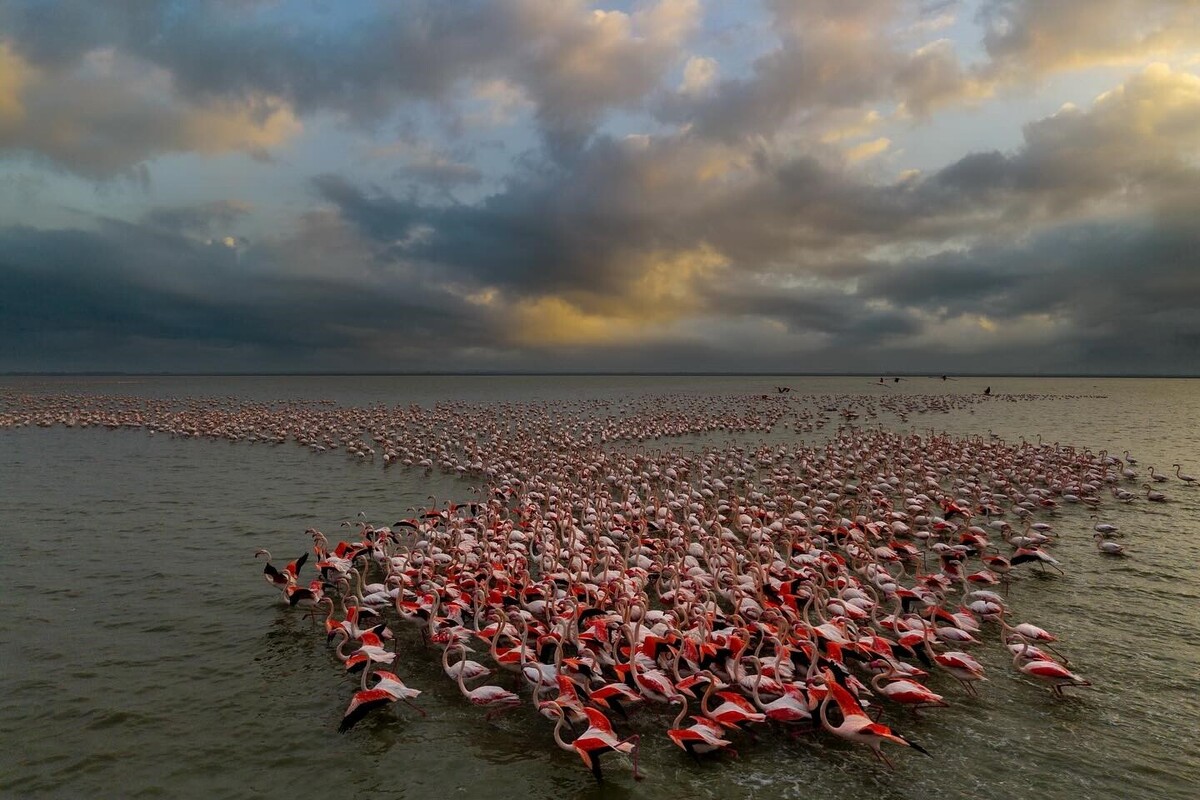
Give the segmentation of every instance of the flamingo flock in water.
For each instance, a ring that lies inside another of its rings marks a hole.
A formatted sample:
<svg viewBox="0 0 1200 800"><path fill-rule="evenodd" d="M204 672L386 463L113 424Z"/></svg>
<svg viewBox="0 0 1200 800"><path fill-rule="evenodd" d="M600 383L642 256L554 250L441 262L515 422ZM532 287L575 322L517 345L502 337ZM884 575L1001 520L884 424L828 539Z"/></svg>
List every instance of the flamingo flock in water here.
<svg viewBox="0 0 1200 800"><path fill-rule="evenodd" d="M338 729L346 733L371 712L402 703L424 715L401 677L398 626L411 627L439 656L448 680L489 719L527 706L551 723L554 742L602 780L601 758L611 752L629 757L636 779L640 746L653 719L666 725L661 735L694 759L735 755L734 744L768 729L834 737L866 748L890 769L885 744L929 754L906 732L925 713L978 694L987 671L970 652L992 640L1011 653L1012 669L1061 697L1067 688L1090 686L1056 647L1058 637L1032 623L1015 621L1006 597L1022 570L1062 574L1049 517L1064 503L1099 510L1108 494L1124 503L1138 500L1122 486L1137 479L1136 460L1065 445L863 428L852 420L888 413L905 422L913 416L1033 396L807 396L777 394L721 397L658 396L618 401L346 408L327 403L247 403L226 398L194 400L26 395L0 409L0 426L139 428L172 436L281 444L291 440L318 452L343 449L354 458L456 474L476 484L460 502L433 502L388 526L359 518L339 542L312 528L302 555L278 569L265 549L264 577L285 603L323 621L327 640L341 671L359 675ZM1093 536L1101 554L1122 555L1117 526L1097 521ZM762 436L791 427L791 441L711 443L708 438ZM840 418L822 443L803 440ZM671 437L691 437L690 447L669 447ZM1144 484L1148 501L1168 499Z"/></svg>

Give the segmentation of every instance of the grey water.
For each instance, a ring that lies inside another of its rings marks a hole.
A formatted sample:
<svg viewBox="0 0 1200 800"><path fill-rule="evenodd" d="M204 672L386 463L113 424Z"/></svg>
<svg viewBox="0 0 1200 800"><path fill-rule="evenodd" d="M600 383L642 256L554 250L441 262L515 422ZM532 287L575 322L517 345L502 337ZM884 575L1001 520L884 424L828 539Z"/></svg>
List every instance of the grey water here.
<svg viewBox="0 0 1200 800"><path fill-rule="evenodd" d="M892 749L896 772L885 771L865 752L822 735L797 738L764 732L758 741L738 740L739 757L693 763L660 734L668 720L646 720L640 784L614 759L599 786L576 758L555 748L548 723L528 707L490 722L463 700L412 631L401 632L401 675L422 693L427 719L405 710L373 714L344 736L335 730L354 687L319 634L264 583L254 550L266 546L281 563L306 550L305 528L320 527L336 542L340 523L362 513L377 524L389 524L428 498L469 498L468 480L354 461L339 452L316 455L301 447L176 439L140 430L0 428L0 795L7 797L224 797L819 798L1193 798L1200 790L1200 489L1170 479L1167 504L1105 502L1100 515L1121 527L1130 558L1108 559L1095 552L1088 509L1065 505L1049 520L1062 535L1054 550L1067 575L1015 581L1010 598L1016 616L1057 633L1074 669L1095 684L1062 701L1017 674L995 642L974 651L989 671L976 700L949 681L930 681L953 705L913 718L889 713L888 722L923 745L934 757ZM1200 380L1015 378L913 379L881 385L870 378L510 376L339 377L0 378L0 399L27 392L329 401L342 405L531 402L552 403L666 394L714 395L763 394L787 384L796 403L811 395L994 393L1031 397L909 418L857 419L858 425L1057 442L1134 456L1139 470L1200 472ZM697 446L699 442L661 440L655 446ZM784 441L796 433L776 429L770 437Z"/></svg>

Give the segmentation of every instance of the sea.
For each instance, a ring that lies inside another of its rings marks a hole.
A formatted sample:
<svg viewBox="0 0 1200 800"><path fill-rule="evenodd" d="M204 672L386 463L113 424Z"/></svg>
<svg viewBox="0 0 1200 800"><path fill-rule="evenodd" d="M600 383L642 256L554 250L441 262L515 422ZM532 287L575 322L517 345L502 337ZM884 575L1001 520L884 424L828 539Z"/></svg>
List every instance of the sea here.
<svg viewBox="0 0 1200 800"><path fill-rule="evenodd" d="M796 404L819 398L992 394L998 400L906 417L858 418L855 425L1072 445L1129 458L1139 477L1126 485L1140 500L1127 505L1106 499L1099 510L1065 504L1046 518L1060 535L1052 550L1067 574L1030 572L1010 590L1014 616L1056 633L1073 669L1094 684L1061 700L1018 674L996 642L974 651L989 672L976 700L940 675L930 680L952 707L887 718L932 755L888 747L897 769L882 768L867 751L822 735L738 737L738 756L692 761L661 735L670 719L665 711L644 710L641 783L611 757L602 784L551 739L551 725L528 706L488 722L441 672L438 650L425 648L414 630L400 627L400 672L427 712L378 711L343 736L336 728L357 681L346 677L321 634L264 582L255 549L267 547L281 564L308 548L307 527L321 528L336 542L344 522L394 523L435 498L470 500L471 479L283 445L178 438L137 429L0 428L0 796L19 798L715 798L1035 798L1039 799L1200 797L1200 489L1175 479L1172 463L1200 475L1200 379L942 377L670 376L73 376L0 378L0 411L37 394L274 401L319 400L342 406L535 403L548 405L680 395L731 397L770 394L785 386ZM1092 514L1119 526L1128 558L1100 556L1092 541ZM819 442L837 426L811 432L780 428L741 439ZM1169 501L1149 504L1141 495L1149 466L1172 478L1155 486ZM652 442L654 447L700 448L736 438L718 435Z"/></svg>

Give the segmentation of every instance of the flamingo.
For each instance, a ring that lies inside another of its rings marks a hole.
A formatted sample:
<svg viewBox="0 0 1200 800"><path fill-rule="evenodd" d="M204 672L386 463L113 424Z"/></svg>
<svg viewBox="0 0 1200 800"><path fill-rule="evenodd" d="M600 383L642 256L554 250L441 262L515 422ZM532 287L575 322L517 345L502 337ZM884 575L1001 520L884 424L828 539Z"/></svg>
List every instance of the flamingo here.
<svg viewBox="0 0 1200 800"><path fill-rule="evenodd" d="M1027 645L1013 655L1013 666L1024 674L1050 684L1052 692L1059 697L1064 697L1063 688L1070 686L1092 686L1091 682L1078 676L1056 661L1026 657L1028 643L1022 639L1020 643Z"/></svg>
<svg viewBox="0 0 1200 800"><path fill-rule="evenodd" d="M565 720L565 715L560 708L554 712L558 718L553 733L556 744L562 749L568 752L576 752L599 783L603 782L600 757L609 752L617 752L632 756L633 776L637 781L642 779L638 766L638 747L640 736L635 734L625 739L617 739L607 718L598 710L586 707L584 710L590 724L586 730L571 743L564 742L561 735L561 728Z"/></svg>
<svg viewBox="0 0 1200 800"><path fill-rule="evenodd" d="M728 691L719 691L715 693L723 702L711 710L705 701L711 692L706 691L705 695L701 702L701 709L704 715L722 726L732 728L744 728L750 724L763 722L767 719L765 714L756 710L752 704L739 694ZM711 675L709 680L716 680Z"/></svg>
<svg viewBox="0 0 1200 800"><path fill-rule="evenodd" d="M916 714L921 708L934 707L949 707L942 696L933 692L923 685L895 671L888 662L887 670L878 674L871 681L872 688L891 701L910 707ZM890 681L885 685L884 680Z"/></svg>
<svg viewBox="0 0 1200 800"><path fill-rule="evenodd" d="M283 591L297 583L299 572L307 560L308 555L307 551L299 557L286 565L283 571L277 570L271 563L272 558L270 552L264 548L260 548L254 553L256 560L259 555L266 555L267 559L263 572L265 580L273 586Z"/></svg>
<svg viewBox="0 0 1200 800"><path fill-rule="evenodd" d="M461 674L465 681L476 680L492 674L493 671L478 662L466 658L466 653L469 649L463 646L463 658L453 664L449 664L449 657L452 647L446 647L443 652L442 661L443 670L450 679L457 680Z"/></svg>
<svg viewBox="0 0 1200 800"><path fill-rule="evenodd" d="M1189 486L1196 482L1196 478L1190 475L1185 474L1181 474L1181 464L1171 464L1175 469L1175 476Z"/></svg>
<svg viewBox="0 0 1200 800"><path fill-rule="evenodd" d="M927 630L925 635L922 639L925 651L930 660L957 680L971 696L979 696L973 684L979 681L986 680L982 665L975 659L968 654L956 651L937 653L933 650L930 642L931 632Z"/></svg>
<svg viewBox="0 0 1200 800"><path fill-rule="evenodd" d="M1059 561L1037 546L1019 547L1010 559L1011 566L1016 566L1023 563L1037 563L1043 567L1048 564L1061 574L1065 574L1060 565Z"/></svg>
<svg viewBox="0 0 1200 800"><path fill-rule="evenodd" d="M783 693L776 699L769 703L763 703L760 692L763 675L762 662L757 656L752 656L759 669L752 687L752 694L755 704L763 713L767 719L787 725L806 725L812 723L812 715L803 691L797 684L783 684ZM709 690L715 685L710 683Z"/></svg>
<svg viewBox="0 0 1200 800"><path fill-rule="evenodd" d="M694 723L685 729L681 727L689 709L686 695L680 693L670 702L681 705L681 710L666 733L671 741L695 759L700 755L715 752L727 747L736 754L731 747L732 743L721 736L723 731L722 727L701 716L693 716ZM710 683L707 691L711 691L716 683Z"/></svg>
<svg viewBox="0 0 1200 800"><path fill-rule="evenodd" d="M1001 614L998 620L1006 636L1006 642L1018 640L1030 643L1035 641L1041 643L1061 658L1065 663L1070 661L1058 653L1051 643L1057 642L1058 638L1044 629L1030 623L1020 623L1015 626L1009 625Z"/></svg>
<svg viewBox="0 0 1200 800"><path fill-rule="evenodd" d="M517 695L500 687L492 685L484 685L468 690L465 684L464 671L459 669L456 679L460 691L464 697L477 706L490 709L484 718L489 720L496 716L520 705L522 700ZM461 660L466 658L466 645L459 645Z"/></svg>
<svg viewBox="0 0 1200 800"><path fill-rule="evenodd" d="M312 617L315 625L315 610L322 602L324 598L322 587L322 582L318 579L311 581L308 587L300 587L293 583L284 587L283 591L289 605L294 608L303 608L308 612L308 616Z"/></svg>
<svg viewBox="0 0 1200 800"><path fill-rule="evenodd" d="M912 748L926 755L930 755L925 749L914 742L896 734L887 726L873 722L850 693L843 688L835 681L831 672L824 669L825 693L819 705L819 715L823 727L832 734L847 741L864 745L870 748L875 757L894 771L894 764L882 751L881 746L883 742L888 741ZM842 712L843 722L835 727L830 721L828 715L828 704L831 699L835 700Z"/></svg>
<svg viewBox="0 0 1200 800"><path fill-rule="evenodd" d="M403 701L419 712L422 716L426 716L426 712L411 702L411 698L421 695L421 691L407 687L394 673L381 670L371 674L369 667L363 671L360 691L356 692L345 712L338 729L340 733L345 733L372 710L399 701ZM380 679L373 688L367 689L368 673Z"/></svg>

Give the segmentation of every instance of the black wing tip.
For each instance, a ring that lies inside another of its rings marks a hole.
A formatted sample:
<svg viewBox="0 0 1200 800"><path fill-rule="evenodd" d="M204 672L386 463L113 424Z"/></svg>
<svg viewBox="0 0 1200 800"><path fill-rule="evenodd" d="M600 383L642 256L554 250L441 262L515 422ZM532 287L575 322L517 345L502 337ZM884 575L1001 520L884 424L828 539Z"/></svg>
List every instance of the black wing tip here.
<svg viewBox="0 0 1200 800"><path fill-rule="evenodd" d="M933 757L932 754L923 747L917 743L911 740L907 739L906 740L911 748L931 758Z"/></svg>

